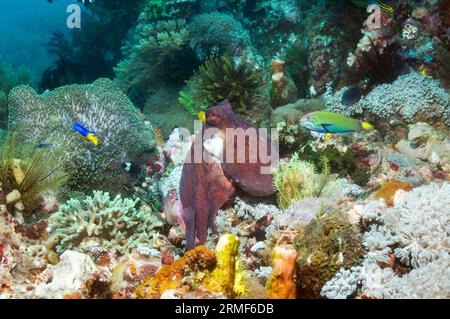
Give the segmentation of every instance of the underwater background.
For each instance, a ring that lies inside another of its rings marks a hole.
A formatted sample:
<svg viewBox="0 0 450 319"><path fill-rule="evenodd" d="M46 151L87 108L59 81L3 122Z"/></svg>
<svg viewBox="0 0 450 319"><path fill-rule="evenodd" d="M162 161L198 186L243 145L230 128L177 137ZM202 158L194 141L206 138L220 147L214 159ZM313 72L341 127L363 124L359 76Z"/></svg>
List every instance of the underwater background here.
<svg viewBox="0 0 450 319"><path fill-rule="evenodd" d="M446 0L319 0L315 1L291 0L22 0L3 3L0 22L0 298L131 299L188 299L253 298L260 299L353 298L362 299L405 298L450 298L449 220L450 216L450 2ZM264 160L223 162L224 153L244 147L251 157L252 138L227 141L227 129L256 131L256 147L276 155L276 161L269 163L269 174L263 174ZM192 162L197 146L204 155L204 161ZM204 136L206 130L215 129L215 135Z"/></svg>

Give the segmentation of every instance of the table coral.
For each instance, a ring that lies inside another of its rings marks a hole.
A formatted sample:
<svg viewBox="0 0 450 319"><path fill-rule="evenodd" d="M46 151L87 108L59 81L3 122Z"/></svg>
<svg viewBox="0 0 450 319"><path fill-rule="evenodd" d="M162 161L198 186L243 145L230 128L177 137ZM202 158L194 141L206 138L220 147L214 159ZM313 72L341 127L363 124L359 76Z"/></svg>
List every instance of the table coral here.
<svg viewBox="0 0 450 319"><path fill-rule="evenodd" d="M124 177L120 172L122 172L121 164L125 162L142 163L150 157L155 144L151 127L145 124L128 98L108 79L100 79L89 85L71 85L62 87L40 96L29 86L18 86L10 92L10 129L16 130L19 140L44 145L51 150L61 147L65 152L60 157L66 172L70 175L68 184L71 188L79 190L92 189L98 187L122 188ZM71 130L74 123L80 123L90 130L95 131L100 143L96 146L83 139Z"/></svg>

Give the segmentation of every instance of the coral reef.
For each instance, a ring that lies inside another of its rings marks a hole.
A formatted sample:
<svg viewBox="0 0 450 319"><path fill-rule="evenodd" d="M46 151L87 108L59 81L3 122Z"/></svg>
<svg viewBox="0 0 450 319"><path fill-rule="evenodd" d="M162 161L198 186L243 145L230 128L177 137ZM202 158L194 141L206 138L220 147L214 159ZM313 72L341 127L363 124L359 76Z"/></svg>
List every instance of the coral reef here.
<svg viewBox="0 0 450 319"><path fill-rule="evenodd" d="M162 294L169 290L178 289L183 288L183 284L182 279L191 273L195 277L197 272L202 272L214 269L216 262L216 256L214 252L209 250L203 246L199 246L194 249L186 253L187 254L173 263L173 264L165 266L152 277L136 288L135 293L137 298L144 299L155 299L161 297Z"/></svg>
<svg viewBox="0 0 450 319"><path fill-rule="evenodd" d="M298 254L297 280L299 289L298 293L300 297L308 297L319 298L322 287L341 269L348 269L361 263L365 253L362 236L359 232L358 228L349 221L348 217L345 213L337 212L333 212L319 217L306 226L299 234L295 242Z"/></svg>
<svg viewBox="0 0 450 319"><path fill-rule="evenodd" d="M297 252L293 246L276 246L274 249L272 272L268 284L268 296L272 299L295 299L297 296L296 284L294 279L296 267Z"/></svg>
<svg viewBox="0 0 450 319"><path fill-rule="evenodd" d="M54 237L57 242L56 251L61 253L69 249L76 249L82 242L88 238L96 238L104 249L113 249L121 253L129 251L141 243L152 247L158 238L158 230L163 224L159 217L153 213L148 208L142 207L136 207L138 200L123 199L118 195L112 200L109 194L98 191L94 191L93 196L85 198L83 201L72 199L60 207L58 211L51 216L49 220L49 225L52 241Z"/></svg>
<svg viewBox="0 0 450 319"><path fill-rule="evenodd" d="M8 135L2 145L0 145L0 202L5 205L15 216L19 223L24 223L24 218L28 217L40 208L44 208L44 196L49 194L52 191L59 191L60 187L66 182L67 176L64 172L59 161L60 155L58 149L51 153L47 152L44 148L39 148L38 145L19 143L15 133Z"/></svg>
<svg viewBox="0 0 450 319"><path fill-rule="evenodd" d="M30 74L28 70L23 67L15 70L10 66L3 63L0 58L0 129L6 129L8 120L8 95L12 88L19 85L26 84L30 84Z"/></svg>
<svg viewBox="0 0 450 319"><path fill-rule="evenodd" d="M448 92L444 90L438 81L428 77L424 77L414 73L410 73L400 77L391 84L386 84L378 86L360 101L350 107L341 104L342 96L345 89L340 90L333 95L329 90L325 96L325 101L329 110L351 116L359 114L368 114L382 121L386 121L391 124L398 122L403 123L414 123L420 121L431 123L438 121L444 122L450 126L450 105Z"/></svg>
<svg viewBox="0 0 450 319"><path fill-rule="evenodd" d="M189 33L185 20L181 19L176 19L165 21L146 21L144 12L142 13L135 31L135 35L124 48L124 53L125 59L119 63L115 69L116 77L115 81L131 98L135 102L139 105L144 105L147 98L156 92L162 85L166 81L179 82L189 78L196 65L195 58L188 56L194 54L188 47ZM150 63L147 61L155 61Z"/></svg>
<svg viewBox="0 0 450 319"><path fill-rule="evenodd" d="M24 296L31 297L30 292L33 288L33 283L42 270L46 268L48 262L47 258L48 254L46 247L28 242L22 235L15 232L14 223L7 212L6 207L2 205L0 213L0 298L4 299L9 298L24 298Z"/></svg>
<svg viewBox="0 0 450 319"><path fill-rule="evenodd" d="M271 97L271 105L275 107L288 104L286 103L294 102L297 95L297 89L292 81L285 72L284 67L285 61L277 59L272 61L272 73L271 80L272 78Z"/></svg>
<svg viewBox="0 0 450 319"><path fill-rule="evenodd" d="M239 241L237 237L233 235L227 234L221 237L218 242L215 251L211 251L203 246L199 246L189 251L182 257L171 264L165 266L154 275L149 278L136 288L135 293L137 298L144 299L167 298L171 295L178 295L178 298L188 298L193 295L206 295L213 298L224 296L232 298L238 295L246 294L248 282L243 270L240 265L238 253Z"/></svg>
<svg viewBox="0 0 450 319"><path fill-rule="evenodd" d="M207 0L82 0L82 30L48 31L39 27L39 39L47 34L48 44L41 43L54 58L44 72L36 94L24 70L0 63L0 282L0 298L123 299L263 299L349 298L353 299L450 298L449 222L450 164L450 34L449 0L401 0L397 1L335 0ZM304 116L325 111L351 116L354 123L367 122L374 129L330 134L328 119L321 118L314 132L305 127ZM18 61L16 51L25 49L11 47L8 38L2 37L8 60L15 67L30 61ZM8 19L8 33L15 37L15 19Z"/></svg>
<svg viewBox="0 0 450 319"><path fill-rule="evenodd" d="M73 190L89 190L99 188L121 191L126 177L122 172L121 164L125 162L133 162L138 166L151 158L155 143L150 125L145 124L130 101L109 79L99 79L91 85L72 85L59 88L47 94L39 95L27 86L18 86L10 92L10 130L16 130L19 141L40 144L46 149L52 150L60 147L64 150L60 158L64 169L69 175L68 185ZM74 123L80 123L90 130L94 131L99 139L99 144L95 145L82 139L77 133L71 131Z"/></svg>
<svg viewBox="0 0 450 319"><path fill-rule="evenodd" d="M37 286L34 292L34 297L39 298L70 299L70 296L76 295L80 298L87 295L89 284L96 272L97 268L92 260L86 255L78 252L67 250L61 256L60 262L55 266L46 270L46 272L51 272L51 274L44 274L42 275L53 279L47 284L42 284Z"/></svg>
<svg viewBox="0 0 450 319"><path fill-rule="evenodd" d="M189 45L196 53L199 60L204 61L209 58L216 58L222 55L226 54L232 57L241 56L252 47L250 37L247 30L244 29L240 22L231 15L217 12L212 12L198 15L193 18L189 25L189 30L190 36Z"/></svg>
<svg viewBox="0 0 450 319"><path fill-rule="evenodd" d="M322 290L322 295L332 298L345 298L357 293L376 298L449 298L450 284L448 277L449 258L447 221L449 216L448 209L448 201L449 183L438 184L433 183L415 189L406 193L400 190L396 193L393 206L389 209L384 202L371 202L362 208L362 218L372 225L364 235L364 245L368 252L362 264L348 270L343 270L324 286Z"/></svg>
<svg viewBox="0 0 450 319"><path fill-rule="evenodd" d="M227 55L224 55L218 58L214 58L207 61L200 67L198 71L188 82L192 89L192 95L199 104L215 105L228 99L236 112L243 113L247 112L250 108L258 109L256 100L258 99L258 92L261 88L262 79L261 75L248 60L245 56L238 61Z"/></svg>

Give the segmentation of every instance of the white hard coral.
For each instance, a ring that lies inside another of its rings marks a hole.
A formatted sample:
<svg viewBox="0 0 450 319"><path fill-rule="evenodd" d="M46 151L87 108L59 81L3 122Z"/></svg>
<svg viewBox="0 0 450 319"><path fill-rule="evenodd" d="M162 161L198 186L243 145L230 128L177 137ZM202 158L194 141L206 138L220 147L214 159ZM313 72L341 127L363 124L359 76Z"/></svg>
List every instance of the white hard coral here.
<svg viewBox="0 0 450 319"><path fill-rule="evenodd" d="M79 298L86 295L88 292L89 281L93 281L94 276L97 270L96 266L89 256L75 251L66 251L61 256L61 261L56 266L50 267L45 271L52 280L48 283L38 284L33 294L33 298L46 298L61 299L73 294L79 294Z"/></svg>
<svg viewBox="0 0 450 319"><path fill-rule="evenodd" d="M329 89L324 97L329 110L351 116L359 114L367 114L381 119L387 121L394 121L410 123L414 123L420 121L433 122L441 118L447 125L450 125L450 96L437 80L430 77L422 76L416 73L410 73L402 76L392 83L380 85L354 105L348 106L341 103L342 97L347 88L344 88L334 94Z"/></svg>
<svg viewBox="0 0 450 319"><path fill-rule="evenodd" d="M158 236L157 229L164 224L155 214L144 208L136 208L138 200L124 199L118 194L114 199L110 199L110 194L99 191L94 191L93 197L88 197L81 201L75 199L71 199L60 207L59 211L53 214L49 220L49 225L52 236L59 239L56 248L57 252L61 253L66 250L75 248L85 239L90 237L97 238L101 241L104 248L109 249L114 249L121 253L128 251L140 244L147 244L151 246L153 242Z"/></svg>
<svg viewBox="0 0 450 319"><path fill-rule="evenodd" d="M450 250L449 227L450 211L450 183L446 182L440 185L435 183L419 187L410 192L398 191L394 200L394 206L388 209L383 201L371 202L362 209L362 218L367 222L376 222L364 236L364 244L368 252L362 265L348 270L342 270L322 288L322 295L331 298L345 298L354 294L359 286L362 294L377 298L450 298L450 261L449 254ZM393 257L412 270L401 276L392 268L384 267Z"/></svg>

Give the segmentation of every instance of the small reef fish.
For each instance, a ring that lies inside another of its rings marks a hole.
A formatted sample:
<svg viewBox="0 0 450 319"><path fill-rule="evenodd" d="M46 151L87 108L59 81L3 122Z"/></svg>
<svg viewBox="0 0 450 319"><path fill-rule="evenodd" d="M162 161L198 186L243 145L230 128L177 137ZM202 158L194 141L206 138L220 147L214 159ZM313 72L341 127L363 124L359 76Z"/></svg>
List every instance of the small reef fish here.
<svg viewBox="0 0 450 319"><path fill-rule="evenodd" d="M122 167L126 173L128 173L132 175L136 175L140 172L140 168L135 163L129 162L124 162L126 163L122 163Z"/></svg>
<svg viewBox="0 0 450 319"><path fill-rule="evenodd" d="M78 132L84 139L91 142L96 145L98 145L99 140L95 132L91 131L87 129L82 125L77 123L72 126L72 128L74 132Z"/></svg>
<svg viewBox="0 0 450 319"><path fill-rule="evenodd" d="M328 112L318 111L306 115L301 119L299 124L306 129L312 131L329 135L330 134L343 134L355 132L363 130L369 130L373 128L371 124L339 114L335 113Z"/></svg>
<svg viewBox="0 0 450 319"><path fill-rule="evenodd" d="M346 106L351 106L359 102L363 95L364 91L362 88L358 87L352 87L348 89L344 92L340 103Z"/></svg>
<svg viewBox="0 0 450 319"><path fill-rule="evenodd" d="M370 5L378 5L382 11L389 14L393 14L395 12L395 8L389 4L381 1L373 0L353 0L352 3L356 6L362 8L366 8Z"/></svg>

